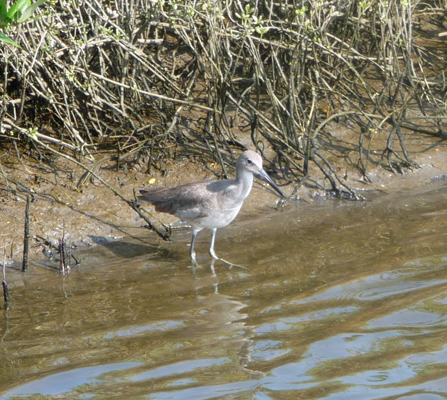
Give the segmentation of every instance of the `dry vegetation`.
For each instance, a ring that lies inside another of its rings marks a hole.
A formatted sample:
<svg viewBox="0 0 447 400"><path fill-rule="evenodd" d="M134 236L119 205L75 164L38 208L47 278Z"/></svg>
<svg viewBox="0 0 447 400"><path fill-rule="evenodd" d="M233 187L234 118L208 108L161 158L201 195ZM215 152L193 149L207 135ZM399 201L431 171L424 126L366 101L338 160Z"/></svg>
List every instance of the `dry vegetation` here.
<svg viewBox="0 0 447 400"><path fill-rule="evenodd" d="M444 1L421 2L408 0L336 1L237 1L63 0L48 3L39 9L37 18L9 33L22 49L3 44L0 48L0 145L9 152L28 153L45 161L54 150L82 162L84 157L100 159L103 152L114 154L118 167L124 163L146 162L149 170L162 167L164 161L185 154L219 162L224 176L234 150L244 148L248 143L241 140L242 132L247 133L260 152L272 150L264 155L284 180L298 187L309 175L309 165L314 162L325 175L336 195L355 195L338 175L322 150L331 144L328 127L341 124L358 133L356 167L367 180L368 166L374 162L398 172L415 166L406 151L403 131L445 137L445 49L431 49L416 40L426 26L441 30L446 11ZM386 132L388 140L377 161L369 151L369 142L379 132Z"/></svg>

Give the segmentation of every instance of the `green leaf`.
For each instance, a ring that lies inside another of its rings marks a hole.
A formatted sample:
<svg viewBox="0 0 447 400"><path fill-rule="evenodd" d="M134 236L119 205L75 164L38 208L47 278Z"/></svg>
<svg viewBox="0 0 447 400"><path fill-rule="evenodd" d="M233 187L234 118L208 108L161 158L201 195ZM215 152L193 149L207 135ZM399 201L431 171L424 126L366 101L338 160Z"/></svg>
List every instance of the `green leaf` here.
<svg viewBox="0 0 447 400"><path fill-rule="evenodd" d="M2 33L0 31L0 41L2 41L9 44L20 48L20 46L15 42L11 39Z"/></svg>
<svg viewBox="0 0 447 400"><path fill-rule="evenodd" d="M13 21L14 19L14 17L18 9L18 7L17 2L13 4L8 11L6 17L9 21Z"/></svg>
<svg viewBox="0 0 447 400"><path fill-rule="evenodd" d="M31 0L19 0L16 2L18 5L18 9L22 14L25 10L25 9L31 5Z"/></svg>
<svg viewBox="0 0 447 400"><path fill-rule="evenodd" d="M8 11L7 16L9 18L14 22L18 21L23 12L27 7L31 5L30 0L18 0L12 5Z"/></svg>
<svg viewBox="0 0 447 400"><path fill-rule="evenodd" d="M0 24L3 24L6 19L7 13L7 5L5 0L0 0Z"/></svg>
<svg viewBox="0 0 447 400"><path fill-rule="evenodd" d="M18 21L20 23L22 23L29 19L34 13L37 8L38 7L44 4L46 0L39 0L35 3L34 3L25 9L22 14Z"/></svg>

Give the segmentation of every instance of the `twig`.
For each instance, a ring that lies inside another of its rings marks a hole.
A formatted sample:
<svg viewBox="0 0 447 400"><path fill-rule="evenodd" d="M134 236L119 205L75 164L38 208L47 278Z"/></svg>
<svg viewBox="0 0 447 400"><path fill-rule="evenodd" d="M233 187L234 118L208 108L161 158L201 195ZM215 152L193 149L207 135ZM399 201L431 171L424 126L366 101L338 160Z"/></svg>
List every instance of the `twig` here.
<svg viewBox="0 0 447 400"><path fill-rule="evenodd" d="M115 81L93 72L90 72L91 75L119 87L136 91L138 93L151 97L167 101L184 105L195 108L198 108L207 111L215 111L208 107L186 101L181 100L165 96L134 88L119 82Z"/></svg>
<svg viewBox="0 0 447 400"><path fill-rule="evenodd" d="M27 198L25 213L25 218L24 239L23 259L22 264L22 272L26 272L28 269L29 244L30 232L30 220L29 216L30 200L30 196L28 193Z"/></svg>
<svg viewBox="0 0 447 400"><path fill-rule="evenodd" d="M9 292L8 286L6 280L6 245L4 245L3 263L2 266L3 277L2 281L3 291L4 298L5 308L8 309L10 303Z"/></svg>

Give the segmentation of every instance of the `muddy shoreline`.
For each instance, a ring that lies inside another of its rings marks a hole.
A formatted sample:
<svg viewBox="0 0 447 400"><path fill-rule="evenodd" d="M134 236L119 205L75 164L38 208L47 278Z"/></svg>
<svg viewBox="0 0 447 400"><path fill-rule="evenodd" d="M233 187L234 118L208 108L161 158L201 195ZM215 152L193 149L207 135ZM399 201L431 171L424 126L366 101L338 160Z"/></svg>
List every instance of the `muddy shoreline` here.
<svg viewBox="0 0 447 400"><path fill-rule="evenodd" d="M8 264L21 262L23 249L24 216L26 200L24 190L20 191L20 182L33 193L30 211L31 221L31 262L44 256L48 251L45 240L55 245L63 235L74 249L102 244L130 237L148 236L144 221L126 204L94 178L89 178L80 189L76 187L85 172L82 168L59 159L51 166L22 158L20 162L13 156L4 154L1 162L3 167L0 207L3 222L0 237L0 246L7 248ZM372 183L366 183L355 169L346 166L345 159L332 158L331 162L341 171L345 169L346 184L368 200L369 192L380 192L386 194L400 192L405 196L405 191L424 185L447 173L447 163L443 146L429 137L418 140L410 156L420 167L404 174L395 174L378 165L371 169L369 176ZM128 199L134 198L134 193L144 186L172 186L203 179L216 179L220 172L217 165L207 166L189 157L183 157L167 166L167 174L155 171L151 175L145 174L145 164L136 164L127 170L115 171L113 162L107 159L101 163L98 173L105 181ZM253 191L245 203L237 219L249 219L260 213L267 213L276 206L278 197L268 186L256 178ZM312 179L300 188L297 199L291 200L284 207L299 207L300 202L328 201L323 188L329 186L315 168L311 173ZM159 226L175 224L176 218L168 215L153 213L148 217ZM283 185L282 189L288 196L293 190L295 185ZM154 241L161 240L154 234Z"/></svg>

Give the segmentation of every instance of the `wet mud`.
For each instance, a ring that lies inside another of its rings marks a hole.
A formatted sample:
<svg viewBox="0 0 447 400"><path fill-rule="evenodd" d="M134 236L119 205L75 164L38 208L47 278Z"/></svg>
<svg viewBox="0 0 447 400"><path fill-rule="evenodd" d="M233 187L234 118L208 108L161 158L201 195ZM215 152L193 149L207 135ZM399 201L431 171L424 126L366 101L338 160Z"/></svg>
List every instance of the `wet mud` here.
<svg viewBox="0 0 447 400"><path fill-rule="evenodd" d="M97 398L200 399L223 398L284 399L348 399L419 398L440 399L446 396L446 275L447 181L441 177L419 187L399 193L367 192L368 201L321 200L310 203L302 202L284 209L262 208L256 218L244 214L227 228L218 232L215 252L248 269L228 269L225 264L212 261L207 253L209 236L203 232L197 244L199 268L191 268L188 250L190 231L177 230L171 243L160 242L151 234L102 244L77 252L82 263L65 276L61 276L50 262L40 262L25 275L13 268L7 270L13 304L1 320L0 375L1 399L40 394L49 398Z"/></svg>
<svg viewBox="0 0 447 400"><path fill-rule="evenodd" d="M225 399L232 398L269 399L439 399L447 397L446 369L446 289L447 167L442 144L429 139L416 142L410 155L421 167L397 176L376 164L369 176L372 183L366 183L353 168L346 168L345 181L366 199L362 201L337 200L325 194L325 179L316 179L301 188L297 198L278 208L276 195L258 180L235 222L217 232L216 254L248 269L228 268L226 264L212 261L208 253L210 232L200 232L196 246L198 267L193 268L189 257L190 229L174 229L170 243L161 240L145 228L135 212L93 179L79 189L74 188L83 172L65 164L54 167L1 162L8 179L26 182L36 194L30 207L32 248L28 273L21 273L24 201L23 193L7 193L0 205L3 222L1 240L8 250L6 274L11 302L9 309L2 308L0 322L0 399L28 398L103 399ZM112 171L103 168L100 175L129 199L137 189L152 184L166 186L215 177L219 167L194 164L185 159L171 163L169 175L148 175L137 165L130 170ZM64 235L78 261L68 274L60 275L56 251L52 259L40 240L56 241ZM153 213L153 220L170 225L176 218ZM282 186L284 192L291 193L292 186ZM352 157L349 148L343 156Z"/></svg>

